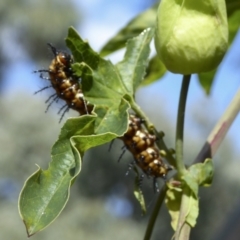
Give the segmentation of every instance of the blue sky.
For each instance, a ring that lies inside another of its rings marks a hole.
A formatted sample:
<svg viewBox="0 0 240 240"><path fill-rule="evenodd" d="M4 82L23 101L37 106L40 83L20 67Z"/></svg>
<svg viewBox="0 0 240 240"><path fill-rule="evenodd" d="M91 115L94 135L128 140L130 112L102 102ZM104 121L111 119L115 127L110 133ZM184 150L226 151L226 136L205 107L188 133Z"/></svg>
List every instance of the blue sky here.
<svg viewBox="0 0 240 240"><path fill-rule="evenodd" d="M142 10L136 6L139 0L125 1L95 0L81 1L73 1L83 14L83 21L80 26L75 26L83 38L88 40L90 44L96 51L100 49L108 39L112 36L132 18ZM198 82L196 76L193 76L190 88L187 107L194 108L194 104L199 105L203 100L207 107L213 110L209 113L217 120L221 115L230 102L240 85L240 47L240 35L239 33L230 50L222 62L220 70L214 83L211 95L207 97ZM169 73L161 80L155 83L150 86L140 89L138 95L151 97L152 95L162 96L158 99L164 99L165 105L167 104L169 110L168 114L170 119L174 122L176 118L176 112L181 82L181 75ZM16 63L11 66L6 77L8 85L5 86L6 91L6 95L13 94L17 91L21 91L27 87L30 91L34 92L39 89L39 81L34 81L39 77L31 73L37 67L27 60L20 63ZM240 142L236 133L240 133L240 116L238 116L230 130L228 136L235 138L235 149L240 154ZM124 53L120 53L113 56L112 59L114 61ZM186 124L194 125L191 118L186 119ZM21 86L16 82L19 82L19 76L21 76Z"/></svg>

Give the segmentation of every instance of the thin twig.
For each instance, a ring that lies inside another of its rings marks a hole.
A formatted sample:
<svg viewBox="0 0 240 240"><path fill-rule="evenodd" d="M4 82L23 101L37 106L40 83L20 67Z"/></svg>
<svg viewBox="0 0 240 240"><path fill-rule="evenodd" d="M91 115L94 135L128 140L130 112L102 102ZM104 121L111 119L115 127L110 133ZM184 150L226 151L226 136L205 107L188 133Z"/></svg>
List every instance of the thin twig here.
<svg viewBox="0 0 240 240"><path fill-rule="evenodd" d="M149 240L151 237L155 222L158 215L163 202L164 201L167 189L167 187L168 186L164 185L161 190L161 192L160 192L156 203L150 218L148 224L144 238L144 240Z"/></svg>
<svg viewBox="0 0 240 240"><path fill-rule="evenodd" d="M190 236L190 233L191 229L190 225L186 223L186 217L189 212L189 193L190 195L189 188L187 187L182 189L184 190L183 191L181 200L181 204L180 208L178 224L177 229L175 235L175 239L178 240L188 240Z"/></svg>
<svg viewBox="0 0 240 240"><path fill-rule="evenodd" d="M187 96L189 86L191 77L191 75L184 75L183 78L182 84L179 101L177 120L176 133L176 165L178 173L179 178L185 174L186 170L183 159L183 149L184 129L184 125L185 111ZM189 225L185 224L185 221L186 207L188 207L186 196L184 192L183 190L183 192L181 201L181 205L180 209L178 222L175 236L177 240L181 240L180 239L180 236L185 238L181 238L186 240L189 239L190 232Z"/></svg>
<svg viewBox="0 0 240 240"><path fill-rule="evenodd" d="M216 152L219 146L220 145L233 122L236 117L240 111L240 89L239 89L234 97L232 101L220 119L208 137L207 140L198 155L194 161L194 163L203 162L204 162L206 158L212 158Z"/></svg>
<svg viewBox="0 0 240 240"><path fill-rule="evenodd" d="M179 101L178 112L177 118L176 135L176 165L179 177L180 176L181 177L184 173L186 169L185 168L183 158L183 143L184 127L185 109L186 105L187 95L191 77L191 75L184 75L183 78L182 84Z"/></svg>

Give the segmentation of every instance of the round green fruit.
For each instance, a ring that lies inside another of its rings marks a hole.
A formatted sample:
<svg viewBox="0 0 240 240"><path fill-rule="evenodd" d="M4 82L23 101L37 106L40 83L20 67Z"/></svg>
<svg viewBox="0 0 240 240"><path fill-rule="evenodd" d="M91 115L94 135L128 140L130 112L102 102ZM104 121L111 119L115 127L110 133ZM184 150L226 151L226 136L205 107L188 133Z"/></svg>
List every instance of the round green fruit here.
<svg viewBox="0 0 240 240"><path fill-rule="evenodd" d="M155 39L155 44L158 55L165 65L168 70L175 73L186 74L184 75L210 71L216 68L221 61L228 47L228 25L227 20L225 0L162 0L158 8Z"/></svg>

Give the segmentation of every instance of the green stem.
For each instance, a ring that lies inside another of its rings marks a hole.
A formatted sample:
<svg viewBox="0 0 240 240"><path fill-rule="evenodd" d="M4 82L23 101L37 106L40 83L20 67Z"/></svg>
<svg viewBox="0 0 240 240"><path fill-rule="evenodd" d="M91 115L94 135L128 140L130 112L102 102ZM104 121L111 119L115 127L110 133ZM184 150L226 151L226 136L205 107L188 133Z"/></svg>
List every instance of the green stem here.
<svg viewBox="0 0 240 240"><path fill-rule="evenodd" d="M162 187L161 192L160 192L156 203L150 218L148 224L144 238L144 240L149 240L151 237L155 222L162 204L164 200L166 193L167 189L166 185Z"/></svg>
<svg viewBox="0 0 240 240"><path fill-rule="evenodd" d="M179 177L181 177L184 173L186 169L185 168L183 158L183 144L184 124L185 110L187 95L191 77L191 75L184 75L183 78L182 84L179 101L178 112L177 118L176 135L176 169L177 167Z"/></svg>
<svg viewBox="0 0 240 240"><path fill-rule="evenodd" d="M184 126L185 110L188 90L190 82L191 76L192 75L184 75L183 78L182 84L179 101L177 120L176 133L176 165L178 173L179 178L181 179L181 178L184 174L186 170L183 159L183 148L184 130ZM188 206L188 199L186 189L183 189L183 192L181 200L181 205L179 215L178 223L175 237L176 237L177 240L185 240L189 239L190 232L190 228L188 224L185 223L185 219Z"/></svg>
<svg viewBox="0 0 240 240"><path fill-rule="evenodd" d="M190 192L189 188L183 188L183 191L181 201L181 205L179 215L178 223L175 235L175 239L178 240L188 240L190 236L190 232L191 228L190 225L185 222L186 217L189 212L189 196Z"/></svg>
<svg viewBox="0 0 240 240"><path fill-rule="evenodd" d="M136 103L133 99L131 102L131 107L137 115L139 118L144 119L144 123L147 129L152 132L154 128L154 126L150 121L146 115Z"/></svg>

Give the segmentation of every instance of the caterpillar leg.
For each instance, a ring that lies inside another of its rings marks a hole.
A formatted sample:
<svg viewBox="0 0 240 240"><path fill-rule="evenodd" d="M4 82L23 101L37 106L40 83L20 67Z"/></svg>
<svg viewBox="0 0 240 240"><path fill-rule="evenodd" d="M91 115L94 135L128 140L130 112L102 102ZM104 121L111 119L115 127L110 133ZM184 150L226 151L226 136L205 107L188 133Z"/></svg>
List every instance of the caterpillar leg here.
<svg viewBox="0 0 240 240"><path fill-rule="evenodd" d="M43 91L49 88L53 88L52 87L51 85L44 87L39 90L35 92L34 91L34 95L38 94L38 93Z"/></svg>
<svg viewBox="0 0 240 240"><path fill-rule="evenodd" d="M114 139L115 140L114 138L110 143L109 145L108 152L110 152L112 147L114 143ZM118 162L119 162L119 161L118 160Z"/></svg>
<svg viewBox="0 0 240 240"><path fill-rule="evenodd" d="M122 149L122 152L118 159L118 161L119 163L125 153L127 149L128 148L124 145L121 149Z"/></svg>
<svg viewBox="0 0 240 240"><path fill-rule="evenodd" d="M135 161L132 161L132 162L128 164L128 169L125 175L127 176L134 166L136 164Z"/></svg>

